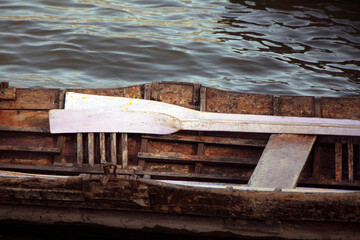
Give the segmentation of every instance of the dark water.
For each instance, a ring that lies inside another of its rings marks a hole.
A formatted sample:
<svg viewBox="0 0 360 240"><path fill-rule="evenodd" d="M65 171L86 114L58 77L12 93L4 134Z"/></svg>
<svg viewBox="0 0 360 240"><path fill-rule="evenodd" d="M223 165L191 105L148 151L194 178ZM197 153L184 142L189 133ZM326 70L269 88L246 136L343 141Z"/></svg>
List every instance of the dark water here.
<svg viewBox="0 0 360 240"><path fill-rule="evenodd" d="M9 82L12 87L84 87L88 88L109 87L119 87L157 81L185 81L236 91L284 94L330 96L360 95L360 1L352 0L327 1L317 0L289 1L281 0L253 1L231 0L126 0L64 0L60 1L44 0L0 0L0 80Z"/></svg>

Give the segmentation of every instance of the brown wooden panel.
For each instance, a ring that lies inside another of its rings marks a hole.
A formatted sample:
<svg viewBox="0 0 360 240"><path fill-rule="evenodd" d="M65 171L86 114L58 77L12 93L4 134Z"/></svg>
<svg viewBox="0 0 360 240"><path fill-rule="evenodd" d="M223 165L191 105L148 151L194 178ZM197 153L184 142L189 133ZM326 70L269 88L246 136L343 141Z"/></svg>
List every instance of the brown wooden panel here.
<svg viewBox="0 0 360 240"><path fill-rule="evenodd" d="M188 173L190 173L194 172L194 167L193 165L189 165L170 163L164 163L152 162L148 162L146 165L145 171L149 171L166 172Z"/></svg>
<svg viewBox="0 0 360 240"><path fill-rule="evenodd" d="M195 89L193 84L176 83L168 82L161 82L163 83L158 83L158 89L153 89L153 93L154 95L154 91L159 91L157 100L167 103L173 104L193 109L199 109L199 103L195 104L194 103L194 94L199 95L199 90ZM153 98L157 96L152 96ZM199 97L197 95L197 100Z"/></svg>
<svg viewBox="0 0 360 240"><path fill-rule="evenodd" d="M342 144L340 143L335 143L335 177L336 181L341 182L342 180L342 148Z"/></svg>
<svg viewBox="0 0 360 240"><path fill-rule="evenodd" d="M202 170L202 174L217 176L230 177L240 177L243 179L249 179L251 175L253 172L254 168L244 168L224 167L220 167L208 166L204 166Z"/></svg>
<svg viewBox="0 0 360 240"><path fill-rule="evenodd" d="M74 92L86 94L90 94L108 96L128 97L129 98L142 98L143 90L142 91L143 85L138 85L136 86L127 87L121 88L115 88L107 89L109 88L91 89L67 89L68 92Z"/></svg>
<svg viewBox="0 0 360 240"><path fill-rule="evenodd" d="M13 146L36 147L40 147L49 148L56 147L56 139L55 137L49 134L39 133L31 133L31 134L24 132L9 132L5 131L0 133L0 146L2 145Z"/></svg>
<svg viewBox="0 0 360 240"><path fill-rule="evenodd" d="M214 144L231 145L248 146L261 147L265 147L267 142L267 140L263 140L244 138L236 137L238 138L232 137L217 137L201 135L188 135L173 134L169 135L143 135L143 138L151 139L155 139L173 141L195 142L202 143L210 143Z"/></svg>
<svg viewBox="0 0 360 240"><path fill-rule="evenodd" d="M19 110L0 110L0 130L6 130L6 127L8 127L16 129L17 127L26 129L27 128L40 128L38 129L44 128L44 130L49 129L49 116L48 111L41 111Z"/></svg>
<svg viewBox="0 0 360 240"><path fill-rule="evenodd" d="M252 114L273 115L273 100L271 95L265 95L249 94L233 92L219 90L212 88L207 88L206 105L206 110L210 112L231 113Z"/></svg>
<svg viewBox="0 0 360 240"><path fill-rule="evenodd" d="M145 153L141 152L137 156L142 159L147 159L148 161L167 162L175 162L187 164L192 164L197 163L208 164L235 165L250 165L254 166L258 163L258 158L249 158L227 157L206 157L202 155L194 155L172 154L163 154Z"/></svg>
<svg viewBox="0 0 360 240"><path fill-rule="evenodd" d="M34 109L38 110L43 109L54 109L58 107L58 91L60 90L54 89L16 89L16 100L0 101L0 109Z"/></svg>
<svg viewBox="0 0 360 240"><path fill-rule="evenodd" d="M360 113L359 109L360 103L360 98L354 97L349 97L347 98L322 98L320 99L321 107L321 117L327 118L346 119L360 119Z"/></svg>
<svg viewBox="0 0 360 240"><path fill-rule="evenodd" d="M205 156L214 157L231 157L246 158L259 159L263 151L263 148L251 147L235 146L215 145L208 144L205 150Z"/></svg>
<svg viewBox="0 0 360 240"><path fill-rule="evenodd" d="M283 116L291 116L306 117L310 117L314 116L314 98L312 97L306 97L284 96L280 96L278 102L279 100L278 109L278 115Z"/></svg>
<svg viewBox="0 0 360 240"><path fill-rule="evenodd" d="M151 141L148 141L147 151L151 153L176 153L192 155L196 154L197 149L197 145L194 143L185 143L171 142L159 141L155 141L149 140Z"/></svg>
<svg viewBox="0 0 360 240"><path fill-rule="evenodd" d="M16 89L14 88L3 88L1 89L0 90L0 100L15 100L16 98Z"/></svg>

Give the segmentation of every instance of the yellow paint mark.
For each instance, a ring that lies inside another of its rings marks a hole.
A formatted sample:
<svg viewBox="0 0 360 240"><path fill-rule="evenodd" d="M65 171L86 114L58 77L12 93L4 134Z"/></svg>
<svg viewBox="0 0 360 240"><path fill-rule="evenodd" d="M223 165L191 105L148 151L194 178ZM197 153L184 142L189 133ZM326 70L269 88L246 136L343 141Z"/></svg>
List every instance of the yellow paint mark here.
<svg viewBox="0 0 360 240"><path fill-rule="evenodd" d="M130 105L132 105L132 102L127 103Z"/></svg>
<svg viewBox="0 0 360 240"><path fill-rule="evenodd" d="M85 97L82 97L82 99L85 99Z"/></svg>
<svg viewBox="0 0 360 240"><path fill-rule="evenodd" d="M125 110L128 111L128 108L126 106Z"/></svg>
<svg viewBox="0 0 360 240"><path fill-rule="evenodd" d="M146 103L148 104L152 103L150 102Z"/></svg>

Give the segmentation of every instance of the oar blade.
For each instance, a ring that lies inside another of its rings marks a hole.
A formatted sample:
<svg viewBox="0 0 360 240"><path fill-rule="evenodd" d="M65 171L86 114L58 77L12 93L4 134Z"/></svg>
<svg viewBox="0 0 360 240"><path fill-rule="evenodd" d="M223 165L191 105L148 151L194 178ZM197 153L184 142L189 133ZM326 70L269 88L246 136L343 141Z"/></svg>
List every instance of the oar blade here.
<svg viewBox="0 0 360 240"><path fill-rule="evenodd" d="M179 120L171 116L165 114L148 112L113 111L80 110L51 110L49 115L50 129L50 133L76 133L99 132L112 132L133 133L156 134L170 134L180 130L180 124Z"/></svg>

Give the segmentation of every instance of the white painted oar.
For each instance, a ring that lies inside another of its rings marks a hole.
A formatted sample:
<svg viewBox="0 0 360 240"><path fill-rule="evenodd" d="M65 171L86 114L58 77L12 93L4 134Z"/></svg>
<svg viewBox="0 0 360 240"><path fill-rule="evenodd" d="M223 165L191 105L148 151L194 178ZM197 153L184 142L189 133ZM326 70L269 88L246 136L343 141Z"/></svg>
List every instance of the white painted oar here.
<svg viewBox="0 0 360 240"><path fill-rule="evenodd" d="M144 100L113 97L108 97L89 95L80 95L72 93L66 96L66 103L65 110L50 110L50 132L56 133L97 132L118 132L137 133L160 134L169 134L181 130L210 131L272 133L285 133L298 134L360 136L360 122L356 120L290 117L255 115L233 114L225 114L201 112L169 104L159 102Z"/></svg>
<svg viewBox="0 0 360 240"><path fill-rule="evenodd" d="M326 125L348 126L351 128L359 128L360 124L360 120L335 119L317 118L293 117L286 117L266 115L234 114L202 112L171 104L156 101L119 97L104 96L98 95L83 94L71 92L67 92L65 100L65 109L90 110L100 110L123 111L131 111L154 112L166 114L177 118L181 121L202 120L208 120L215 121L219 120L236 121L246 121L250 122L255 121L262 122L266 122L278 124L283 123L285 124L295 122L313 125L321 124Z"/></svg>
<svg viewBox="0 0 360 240"><path fill-rule="evenodd" d="M73 109L69 110L52 110L49 112L50 132L53 133L78 133L101 132L141 133L146 134L169 134L180 130L180 122L178 119L166 114L150 112L113 111L105 110L106 111L88 110L82 110Z"/></svg>

